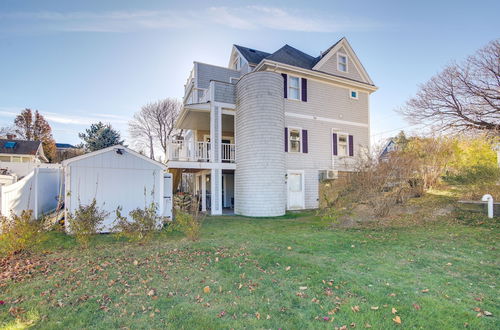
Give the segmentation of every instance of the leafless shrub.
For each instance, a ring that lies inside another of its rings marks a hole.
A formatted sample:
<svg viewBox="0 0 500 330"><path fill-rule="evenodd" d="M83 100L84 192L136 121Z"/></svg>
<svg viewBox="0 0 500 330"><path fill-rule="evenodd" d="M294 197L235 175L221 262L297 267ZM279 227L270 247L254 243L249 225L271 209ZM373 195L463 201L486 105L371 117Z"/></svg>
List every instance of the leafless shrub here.
<svg viewBox="0 0 500 330"><path fill-rule="evenodd" d="M386 216L394 205L405 202L411 196L422 195L422 183L418 176L418 162L415 158L404 152L393 152L383 161L379 161L375 157L367 155L363 157L358 158L353 172L341 174L341 177L331 184L329 189L323 189L323 210L328 214L332 214L333 210L345 210L345 212L350 212L359 204L367 204L373 211L373 215L381 217Z"/></svg>
<svg viewBox="0 0 500 330"><path fill-rule="evenodd" d="M174 196L174 219L167 229L170 231L179 231L185 234L189 240L194 241L199 239L201 232L202 223L204 219L204 214L199 211L199 202L193 195L185 193L179 193Z"/></svg>

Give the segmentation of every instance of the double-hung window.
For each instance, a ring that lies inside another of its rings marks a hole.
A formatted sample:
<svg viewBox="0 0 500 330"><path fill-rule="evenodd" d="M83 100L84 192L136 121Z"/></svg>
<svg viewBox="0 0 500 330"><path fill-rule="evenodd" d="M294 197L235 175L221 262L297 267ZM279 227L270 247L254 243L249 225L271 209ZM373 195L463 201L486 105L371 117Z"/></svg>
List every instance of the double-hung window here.
<svg viewBox="0 0 500 330"><path fill-rule="evenodd" d="M300 79L299 77L289 76L288 93L288 98L291 99L300 100Z"/></svg>
<svg viewBox="0 0 500 330"><path fill-rule="evenodd" d="M348 135L343 133L339 133L338 136L338 156L348 156Z"/></svg>
<svg viewBox="0 0 500 330"><path fill-rule="evenodd" d="M288 133L288 140L289 146L288 150L291 152L301 152L301 130L299 129L289 128Z"/></svg>
<svg viewBox="0 0 500 330"><path fill-rule="evenodd" d="M347 56L342 54L338 54L337 60L338 66L338 70L343 72L347 72L347 68L348 62Z"/></svg>

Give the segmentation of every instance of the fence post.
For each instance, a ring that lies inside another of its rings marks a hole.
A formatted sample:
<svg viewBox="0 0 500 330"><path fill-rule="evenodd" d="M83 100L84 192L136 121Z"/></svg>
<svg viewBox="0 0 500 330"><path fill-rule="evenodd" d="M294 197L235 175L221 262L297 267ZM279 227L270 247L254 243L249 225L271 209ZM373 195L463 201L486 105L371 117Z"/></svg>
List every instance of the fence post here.
<svg viewBox="0 0 500 330"><path fill-rule="evenodd" d="M36 167L34 170L34 194L34 206L33 211L35 220L36 219L38 219L38 195L39 181L38 183L39 177L39 167Z"/></svg>

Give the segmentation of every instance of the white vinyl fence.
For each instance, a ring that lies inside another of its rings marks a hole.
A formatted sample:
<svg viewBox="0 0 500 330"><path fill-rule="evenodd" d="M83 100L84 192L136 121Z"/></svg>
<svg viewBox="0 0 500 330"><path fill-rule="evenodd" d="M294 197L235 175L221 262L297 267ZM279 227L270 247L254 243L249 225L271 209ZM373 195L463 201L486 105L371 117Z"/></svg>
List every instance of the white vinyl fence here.
<svg viewBox="0 0 500 330"><path fill-rule="evenodd" d="M47 214L56 209L62 191L62 172L60 168L35 168L33 171L17 182L13 184L0 187L1 205L1 214L8 217L11 213L20 214L24 210L33 210L34 217L38 218L44 214Z"/></svg>
<svg viewBox="0 0 500 330"><path fill-rule="evenodd" d="M22 178L30 173L36 168L59 168L62 166L59 164L42 163L32 162L0 162L0 168L4 169L8 169L11 173L15 174L18 178Z"/></svg>

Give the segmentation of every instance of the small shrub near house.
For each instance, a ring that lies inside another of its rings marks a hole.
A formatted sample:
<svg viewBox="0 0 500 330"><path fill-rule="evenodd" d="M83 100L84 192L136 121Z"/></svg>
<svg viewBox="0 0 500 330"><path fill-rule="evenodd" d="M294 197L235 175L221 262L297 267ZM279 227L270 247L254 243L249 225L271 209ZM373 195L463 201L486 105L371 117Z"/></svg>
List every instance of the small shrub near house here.
<svg viewBox="0 0 500 330"><path fill-rule="evenodd" d="M199 203L197 199L190 194L184 193L179 193L174 196L174 219L167 229L170 231L179 231L186 235L189 240L196 241L200 238L201 229L204 216L199 210Z"/></svg>
<svg viewBox="0 0 500 330"><path fill-rule="evenodd" d="M134 241L145 241L150 239L155 232L162 228L167 219L164 217L158 215L158 205L154 202L143 209L139 208L133 210L129 213L130 221L126 216L122 215L122 208L118 208L116 211L116 219L114 229L119 235L125 237L129 240Z"/></svg>
<svg viewBox="0 0 500 330"><path fill-rule="evenodd" d="M386 216L395 205L403 203L410 197L421 195L423 182L416 175L418 165L414 159L403 153L392 153L386 161L380 162L373 158L368 156L359 159L354 172L345 174L333 182L327 182L321 187L323 207L321 211L323 217L335 219L353 212L355 208L361 204L369 207L373 214L378 217Z"/></svg>
<svg viewBox="0 0 500 330"><path fill-rule="evenodd" d="M12 214L10 217L0 217L0 256L7 256L24 252L29 252L35 250L45 239L42 222L37 220L33 219L31 210L25 210L19 215Z"/></svg>
<svg viewBox="0 0 500 330"><path fill-rule="evenodd" d="M95 197L90 204L86 205L80 204L74 214L70 214L67 219L70 233L74 235L78 243L82 246L86 248L88 247L92 236L98 233L102 230L103 222L108 213L105 211L100 209L97 205Z"/></svg>

